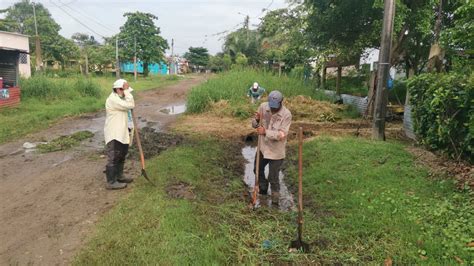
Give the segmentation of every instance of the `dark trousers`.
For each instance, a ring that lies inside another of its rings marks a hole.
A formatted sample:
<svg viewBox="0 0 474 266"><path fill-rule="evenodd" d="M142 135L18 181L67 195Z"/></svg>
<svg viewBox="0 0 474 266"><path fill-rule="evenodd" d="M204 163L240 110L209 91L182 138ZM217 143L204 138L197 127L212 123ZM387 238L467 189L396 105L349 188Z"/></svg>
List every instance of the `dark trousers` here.
<svg viewBox="0 0 474 266"><path fill-rule="evenodd" d="M266 159L264 158L262 153L260 152L259 176L259 189L260 193L265 194L267 193L269 184L271 185L271 192L279 192L280 188L279 179L279 174L281 166L283 162L283 159L278 160ZM269 171L268 178L265 178L265 174L264 170L267 164L269 167ZM254 164L254 172L256 175L256 162L257 156L256 154Z"/></svg>
<svg viewBox="0 0 474 266"><path fill-rule="evenodd" d="M129 145L128 144L124 144L116 140L113 140L108 143L107 144L106 149L107 147L107 154L108 158L107 163L107 167L117 167L120 165L124 164L125 158L128 152Z"/></svg>

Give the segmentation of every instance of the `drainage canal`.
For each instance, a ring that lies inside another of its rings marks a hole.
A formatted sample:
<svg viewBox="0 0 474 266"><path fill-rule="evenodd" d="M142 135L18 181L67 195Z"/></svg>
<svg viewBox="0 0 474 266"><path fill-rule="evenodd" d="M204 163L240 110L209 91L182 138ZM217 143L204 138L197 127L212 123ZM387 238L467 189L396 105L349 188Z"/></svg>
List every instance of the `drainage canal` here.
<svg viewBox="0 0 474 266"><path fill-rule="evenodd" d="M247 145L242 148L242 154L246 160L244 181L250 194L252 193L255 183L255 175L253 171L254 167L254 163L256 151L256 147ZM283 211L288 211L294 209L294 202L292 194L289 191L284 180L284 175L280 170L279 176L280 186L280 190L279 209ZM267 200L264 202L259 202L258 204L267 206L271 206L272 204L270 197L267 197ZM268 164L265 168L265 176L269 175L268 174ZM272 193L270 187L268 193Z"/></svg>

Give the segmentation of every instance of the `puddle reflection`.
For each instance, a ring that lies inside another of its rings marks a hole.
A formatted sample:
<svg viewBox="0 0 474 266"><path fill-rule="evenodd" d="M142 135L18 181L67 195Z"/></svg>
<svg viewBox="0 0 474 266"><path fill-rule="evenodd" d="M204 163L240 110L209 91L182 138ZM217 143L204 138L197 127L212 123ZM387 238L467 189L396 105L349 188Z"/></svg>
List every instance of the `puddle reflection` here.
<svg viewBox="0 0 474 266"><path fill-rule="evenodd" d="M160 112L165 114L172 115L184 113L186 110L186 105L184 104L180 105L176 105L167 107L160 110Z"/></svg>

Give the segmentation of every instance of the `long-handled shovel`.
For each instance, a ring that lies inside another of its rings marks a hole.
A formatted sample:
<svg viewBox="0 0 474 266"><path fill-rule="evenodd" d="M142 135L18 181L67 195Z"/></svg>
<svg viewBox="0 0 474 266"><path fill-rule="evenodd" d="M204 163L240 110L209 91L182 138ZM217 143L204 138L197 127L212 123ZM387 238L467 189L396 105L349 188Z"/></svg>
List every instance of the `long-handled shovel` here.
<svg viewBox="0 0 474 266"><path fill-rule="evenodd" d="M310 248L308 244L302 241L303 221L303 210L302 175L302 158L303 130L301 126L299 129L299 162L298 164L299 168L298 197L298 237L296 240L292 241L289 248L292 249L301 250L304 252L308 252Z"/></svg>
<svg viewBox="0 0 474 266"><path fill-rule="evenodd" d="M259 189L259 183L260 163L260 149L261 141L261 137L258 133L257 138L259 139L257 140L256 157L255 177L255 182L252 197L252 203L254 208L258 207L257 206L257 202ZM263 118L260 114L260 118L258 126L259 127L261 126L261 122Z"/></svg>
<svg viewBox="0 0 474 266"><path fill-rule="evenodd" d="M145 161L142 147L140 137L138 126L135 115L133 109L131 112L134 125L135 135L139 151L142 169L141 171L141 175L149 182L154 186L157 186L149 179L145 170Z"/></svg>

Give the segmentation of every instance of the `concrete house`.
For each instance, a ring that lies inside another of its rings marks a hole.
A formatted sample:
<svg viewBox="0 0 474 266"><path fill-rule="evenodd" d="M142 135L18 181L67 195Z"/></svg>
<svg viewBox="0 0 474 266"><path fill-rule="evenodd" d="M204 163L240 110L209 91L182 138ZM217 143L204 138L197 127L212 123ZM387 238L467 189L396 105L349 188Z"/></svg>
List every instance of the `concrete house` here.
<svg viewBox="0 0 474 266"><path fill-rule="evenodd" d="M29 48L29 40L28 36L16 33L0 31L0 108L8 106L16 106L20 101L20 95L19 80L20 76L27 77L31 76Z"/></svg>

